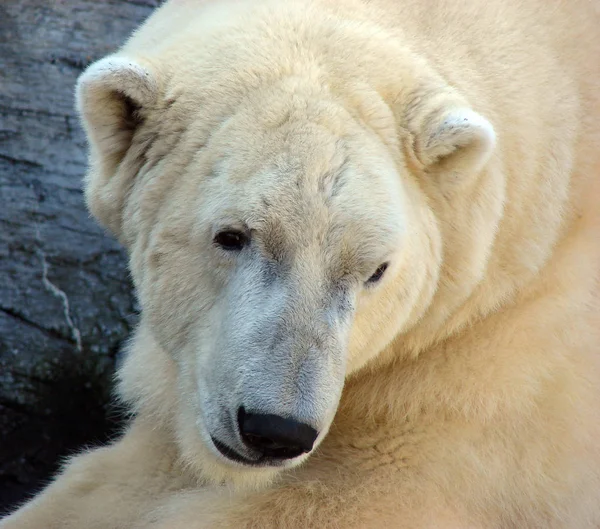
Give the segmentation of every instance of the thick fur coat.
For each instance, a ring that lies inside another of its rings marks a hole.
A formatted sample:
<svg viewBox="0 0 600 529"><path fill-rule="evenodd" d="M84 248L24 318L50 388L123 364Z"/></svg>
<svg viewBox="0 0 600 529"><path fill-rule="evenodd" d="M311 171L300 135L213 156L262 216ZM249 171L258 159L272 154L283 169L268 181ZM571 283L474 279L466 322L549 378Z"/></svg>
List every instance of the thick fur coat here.
<svg viewBox="0 0 600 529"><path fill-rule="evenodd" d="M91 212L126 245L143 314L119 374L119 394L134 414L121 439L73 458L46 490L0 523L0 529L525 529L596 529L600 528L600 4L594 0L213 0L167 0L120 51L90 66L77 85L78 104L91 146L86 195ZM234 418L241 408L298 419L318 433L311 451L277 464L247 464L227 458L214 439L247 458L254 457L238 434Z"/></svg>

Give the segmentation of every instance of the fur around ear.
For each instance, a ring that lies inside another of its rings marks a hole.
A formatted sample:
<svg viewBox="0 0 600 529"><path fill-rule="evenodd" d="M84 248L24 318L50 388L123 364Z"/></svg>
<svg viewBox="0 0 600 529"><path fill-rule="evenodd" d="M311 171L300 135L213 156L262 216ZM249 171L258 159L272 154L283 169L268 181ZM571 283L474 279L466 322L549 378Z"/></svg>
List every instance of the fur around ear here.
<svg viewBox="0 0 600 529"><path fill-rule="evenodd" d="M409 129L413 138L412 148L415 157L427 173L441 176L446 175L451 176L454 181L461 181L464 177L480 172L490 158L496 143L496 137L494 129L491 123L481 115L469 108L460 106L433 111L420 120L414 120Z"/></svg>
<svg viewBox="0 0 600 529"><path fill-rule="evenodd" d="M155 77L149 70L133 60L118 56L109 56L90 65L79 77L76 88L76 103L89 143L89 164L85 190L88 206L93 214L116 235L120 235L121 223L121 213L131 180L134 176L127 167L121 167L123 160L131 146L135 131L143 121L144 110L154 105L158 97L158 84Z"/></svg>

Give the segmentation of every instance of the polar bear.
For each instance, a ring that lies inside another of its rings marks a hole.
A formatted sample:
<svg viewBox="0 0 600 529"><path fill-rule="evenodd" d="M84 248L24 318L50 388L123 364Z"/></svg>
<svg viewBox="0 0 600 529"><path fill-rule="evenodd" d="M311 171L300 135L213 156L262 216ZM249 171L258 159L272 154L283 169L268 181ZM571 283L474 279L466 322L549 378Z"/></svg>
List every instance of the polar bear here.
<svg viewBox="0 0 600 529"><path fill-rule="evenodd" d="M126 247L143 314L118 375L119 394L133 412L129 427L113 444L78 454L43 492L1 523L2 529L242 529L350 528L441 529L598 529L600 520L600 9L596 1L442 0L170 0L157 10L120 51L91 65L79 78L76 97L91 150L85 193L91 211Z"/></svg>

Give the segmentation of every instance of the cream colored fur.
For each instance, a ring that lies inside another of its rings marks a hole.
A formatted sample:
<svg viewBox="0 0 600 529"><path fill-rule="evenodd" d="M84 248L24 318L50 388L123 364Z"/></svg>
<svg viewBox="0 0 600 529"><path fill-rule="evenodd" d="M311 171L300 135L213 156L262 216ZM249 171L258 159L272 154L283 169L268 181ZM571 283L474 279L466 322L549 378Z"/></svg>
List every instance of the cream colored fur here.
<svg viewBox="0 0 600 529"><path fill-rule="evenodd" d="M118 53L91 66L78 83L78 103L90 141L90 169L85 188L92 213L126 245L144 313L119 374L119 393L136 414L120 441L74 457L46 490L0 523L0 529L243 529L351 528L440 529L599 529L600 517L600 6L595 0L370 0L213 0L169 0ZM294 250L299 297L291 316L299 343L312 331L311 317L329 273L347 275L353 309L349 327L334 318L330 339L333 366L326 367L315 394L301 391L306 413L322 427L318 448L284 470L243 467L220 460L200 433L213 416L198 401L212 382L202 374L230 358L218 344L229 343L261 310L249 311L239 325L222 329L224 285L236 265L217 255L206 234L215 217L241 208L252 222L274 216ZM369 289L360 286L384 259L391 263L380 285ZM333 180L343 172L341 192ZM325 228L336 225L335 238Z"/></svg>

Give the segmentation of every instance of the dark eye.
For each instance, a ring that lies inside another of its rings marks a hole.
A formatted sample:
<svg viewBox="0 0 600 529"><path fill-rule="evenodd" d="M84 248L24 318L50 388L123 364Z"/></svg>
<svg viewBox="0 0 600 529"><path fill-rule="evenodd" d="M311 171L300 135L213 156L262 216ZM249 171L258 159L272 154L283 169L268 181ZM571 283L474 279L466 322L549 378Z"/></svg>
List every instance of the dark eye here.
<svg viewBox="0 0 600 529"><path fill-rule="evenodd" d="M388 267L388 263L382 263L367 281L367 284L373 284L378 282L383 276Z"/></svg>
<svg viewBox="0 0 600 529"><path fill-rule="evenodd" d="M214 237L213 242L224 250L231 251L240 251L249 241L248 236L242 232L234 230L225 230L217 233Z"/></svg>

